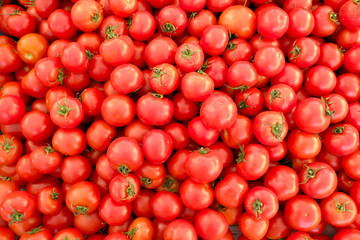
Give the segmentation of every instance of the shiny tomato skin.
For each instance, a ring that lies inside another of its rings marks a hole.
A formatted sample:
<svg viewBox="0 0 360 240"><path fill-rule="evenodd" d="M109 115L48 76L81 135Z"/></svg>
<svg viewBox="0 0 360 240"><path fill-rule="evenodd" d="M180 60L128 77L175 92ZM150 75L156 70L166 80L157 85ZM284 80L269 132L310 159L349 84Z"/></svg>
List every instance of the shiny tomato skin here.
<svg viewBox="0 0 360 240"><path fill-rule="evenodd" d="M350 124L337 124L332 126L326 130L323 136L323 143L326 148L329 152L339 156L343 156L348 155L356 151L358 147L359 143L359 133L355 127Z"/></svg>
<svg viewBox="0 0 360 240"><path fill-rule="evenodd" d="M279 201L286 201L297 195L299 191L299 179L297 173L292 169L286 166L280 165L269 169L265 176L264 181L264 186L272 190L277 196Z"/></svg>
<svg viewBox="0 0 360 240"><path fill-rule="evenodd" d="M303 231L307 232L317 227L321 220L321 210L317 202L313 199L305 195L300 194L295 197L291 199L285 204L284 213L287 223L294 229L299 231Z"/></svg>
<svg viewBox="0 0 360 240"><path fill-rule="evenodd" d="M211 25L213 26L208 26L203 32L200 41L200 45L206 54L208 54L211 56L217 56L221 54L225 51L229 38L228 37L228 31L224 26L220 25ZM215 37L216 35L216 39L215 41Z"/></svg>
<svg viewBox="0 0 360 240"><path fill-rule="evenodd" d="M238 239L252 239L250 238L257 239L262 239L264 238L269 227L269 220L258 220L250 215L249 213L245 212L239 217L238 224L239 228L243 235ZM253 230L256 229L256 231Z"/></svg>
<svg viewBox="0 0 360 240"><path fill-rule="evenodd" d="M214 194L213 190L210 185L210 184L205 183L205 184L195 182L190 178L188 178L182 183L179 194L180 194L180 198L184 206L192 210L198 211L201 210L208 208L212 203L214 199Z"/></svg>
<svg viewBox="0 0 360 240"><path fill-rule="evenodd" d="M258 220L268 220L274 217L277 213L279 208L279 204L278 199L275 193L271 190L265 187L257 186L249 190L245 197L244 202L244 206L247 213ZM260 210L259 208L260 205Z"/></svg>
<svg viewBox="0 0 360 240"><path fill-rule="evenodd" d="M170 156L173 150L173 142L170 135L164 131L159 129L153 129L146 133L143 139L142 144L142 149L144 153L144 157L151 162L156 164L160 164L166 161Z"/></svg>
<svg viewBox="0 0 360 240"><path fill-rule="evenodd" d="M175 56L177 48L177 43L176 45L175 41L168 37L160 37L152 40L147 44L144 55L146 63L148 67L152 68L160 64L165 63L173 64L175 61Z"/></svg>
<svg viewBox="0 0 360 240"><path fill-rule="evenodd" d="M226 218L221 214L213 210L209 209L204 209L197 213L195 221L195 226L198 233L200 237L207 239L215 239L223 237L226 233L228 229L228 224Z"/></svg>
<svg viewBox="0 0 360 240"><path fill-rule="evenodd" d="M75 36L78 30L72 22L71 18L71 14L65 10L61 9L57 9L50 14L47 20L49 30L53 33L56 37L64 39L70 39Z"/></svg>
<svg viewBox="0 0 360 240"><path fill-rule="evenodd" d="M102 8L103 8L101 4L96 1L84 0L80 0L73 5L71 9L71 18L74 25L80 30L84 32L91 32L97 29L100 25L103 19L104 15Z"/></svg>
<svg viewBox="0 0 360 240"><path fill-rule="evenodd" d="M128 94L135 91L141 87L142 86L144 82L144 78L142 73L140 69L136 66L132 64L123 64L121 65L116 67L112 72L110 76L110 78L111 84L115 91L120 94Z"/></svg>
<svg viewBox="0 0 360 240"><path fill-rule="evenodd" d="M109 96L104 99L101 109L101 114L105 121L112 126L117 127L119 127L124 126L128 124L134 119L135 115L135 104L131 98L129 96L120 94L113 94ZM117 106L122 106L120 107L115 107Z"/></svg>
<svg viewBox="0 0 360 240"><path fill-rule="evenodd" d="M250 143L253 137L252 123L250 119L248 117L238 114L235 123L229 128L222 131L221 132L221 138L224 143L228 146L232 148L237 149L240 147L238 146L246 145Z"/></svg>
<svg viewBox="0 0 360 240"><path fill-rule="evenodd" d="M311 133L305 132L301 130L294 128L288 136L287 140L288 148L289 152L295 157L301 159L305 159L314 158L319 154L321 150L322 144L320 137L318 135Z"/></svg>
<svg viewBox="0 0 360 240"><path fill-rule="evenodd" d="M286 33L289 27L289 17L287 13L282 9L276 6L270 6L266 7L257 9L256 13L257 26L257 30L261 36L264 36L265 38L274 39L280 38L282 36ZM275 21L273 20L276 19Z"/></svg>
<svg viewBox="0 0 360 240"><path fill-rule="evenodd" d="M67 129L63 129L59 128L61 129L56 130L53 136L52 141L53 148L63 154L70 155L76 155L81 153L85 150L86 146L86 138L85 133L81 130L77 128Z"/></svg>
<svg viewBox="0 0 360 240"><path fill-rule="evenodd" d="M300 172L299 174L300 188L306 195L315 199L321 199L325 198L329 196L336 190L337 184L337 177L336 173L328 164L321 162L315 162L306 165Z"/></svg>
<svg viewBox="0 0 360 240"><path fill-rule="evenodd" d="M236 35L237 37L242 38L246 40L251 38L254 34L256 30L256 17L254 13L251 9L241 5L235 5L229 7L223 11L219 18L219 24L225 26L231 33Z"/></svg>
<svg viewBox="0 0 360 240"><path fill-rule="evenodd" d="M288 55L290 62L294 64L300 68L306 68L310 67L315 64L318 60L320 56L320 48L316 41L311 38L307 37L303 37L305 38L300 38L293 42L292 46L290 47L288 51Z"/></svg>
<svg viewBox="0 0 360 240"><path fill-rule="evenodd" d="M330 120L329 113L326 113L326 107L325 103L320 100L321 99L311 97L306 99L302 101L297 105L294 114L295 125L302 130L312 133L318 133L322 132L327 129L330 124Z"/></svg>
<svg viewBox="0 0 360 240"><path fill-rule="evenodd" d="M217 130L221 130L226 129L230 127L235 123L237 116L237 109L235 104L233 100L227 95L219 92L215 92L215 93L207 98L202 104L200 110L200 117L207 126L213 129Z"/></svg>

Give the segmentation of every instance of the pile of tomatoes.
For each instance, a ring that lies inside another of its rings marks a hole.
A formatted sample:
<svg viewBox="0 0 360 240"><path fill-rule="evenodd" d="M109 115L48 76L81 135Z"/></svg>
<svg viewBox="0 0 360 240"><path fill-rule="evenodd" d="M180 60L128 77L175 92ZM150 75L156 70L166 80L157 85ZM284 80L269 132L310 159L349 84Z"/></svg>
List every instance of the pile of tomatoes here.
<svg viewBox="0 0 360 240"><path fill-rule="evenodd" d="M103 240L228 240L235 239L228 227L237 223L241 234L238 240L284 239L295 240L327 240L332 238L323 234L325 229L332 229L334 240L360 240L360 158L359 141L360 119L360 0L68 0L0 0L0 9L0 52L0 240Z"/></svg>

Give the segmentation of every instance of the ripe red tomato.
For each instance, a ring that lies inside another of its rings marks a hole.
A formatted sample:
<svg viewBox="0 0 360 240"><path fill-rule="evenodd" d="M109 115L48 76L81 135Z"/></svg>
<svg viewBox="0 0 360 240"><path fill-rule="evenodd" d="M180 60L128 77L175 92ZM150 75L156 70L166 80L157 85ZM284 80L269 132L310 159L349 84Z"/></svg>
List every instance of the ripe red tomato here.
<svg viewBox="0 0 360 240"><path fill-rule="evenodd" d="M144 153L144 157L151 162L156 164L160 164L166 161L170 156L173 150L173 143L170 135L164 131L159 129L153 129L146 133L143 139L142 144L142 149Z"/></svg>
<svg viewBox="0 0 360 240"><path fill-rule="evenodd" d="M258 220L250 215L249 213L245 212L239 217L238 224L239 228L242 234L244 234L238 239L263 239L265 236L268 230L269 226L269 220ZM247 238L242 238L242 237L246 237Z"/></svg>
<svg viewBox="0 0 360 240"><path fill-rule="evenodd" d="M292 45L289 49L288 51L288 55L290 62L294 64L300 68L306 68L310 67L315 64L318 60L320 55L320 48L316 41L311 38L307 37L303 37L298 39L294 41Z"/></svg>
<svg viewBox="0 0 360 240"><path fill-rule="evenodd" d="M240 38L246 39L250 39L254 34L256 30L256 17L253 11L245 6L239 5L233 5L235 6L230 6L222 12L219 18L219 24L224 26L228 29L230 33L235 35Z"/></svg>
<svg viewBox="0 0 360 240"><path fill-rule="evenodd" d="M223 237L226 233L228 229L228 224L226 218L221 214L211 209L204 209L197 213L195 221L195 226L198 233L200 237L207 239L211 239L212 238L217 239Z"/></svg>
<svg viewBox="0 0 360 240"><path fill-rule="evenodd" d="M254 120L253 125L253 131L255 136L260 143L271 146L276 145L282 142L286 136L288 131L288 125L283 114L284 113L272 111L265 111L267 112L262 112L257 115Z"/></svg>
<svg viewBox="0 0 360 240"><path fill-rule="evenodd" d="M329 196L336 190L337 184L337 177L336 173L328 164L321 162L316 162L305 165L299 174L299 180L301 189L304 193L310 197L317 199L321 199L325 198Z"/></svg>
<svg viewBox="0 0 360 240"><path fill-rule="evenodd" d="M100 25L103 19L104 14L102 9L103 7L101 4L96 1L86 0L82 0L78 1L72 6L71 11L71 19L74 25L80 30L84 32L91 32L97 29Z"/></svg>
<svg viewBox="0 0 360 240"><path fill-rule="evenodd" d="M132 209L132 207L131 203L118 203L111 198L110 194L108 194L101 199L101 202L98 208L98 212L101 218L108 224L112 226L121 225L127 222L127 221L130 217Z"/></svg>
<svg viewBox="0 0 360 240"><path fill-rule="evenodd" d="M163 63L163 64L158 65L152 69L150 76L148 79L149 84L152 89L157 93L167 95L175 91L178 87L180 82L180 78L178 70L172 65L167 63Z"/></svg>
<svg viewBox="0 0 360 240"><path fill-rule="evenodd" d="M300 194L286 202L285 206L284 211L285 218L290 227L298 231L302 231L306 232L311 230L317 227L321 220L321 210L317 202L313 199L305 195Z"/></svg>
<svg viewBox="0 0 360 240"><path fill-rule="evenodd" d="M287 144L289 152L295 157L301 159L307 159L314 158L320 153L322 145L322 142L319 136L315 134L306 132L296 128L291 131L291 132L288 136L287 140Z"/></svg>
<svg viewBox="0 0 360 240"><path fill-rule="evenodd" d="M135 104L131 98L129 96L120 94L112 94L104 99L103 103L101 107L101 115L105 121L109 124L114 127L121 127L126 125L132 121L134 119L135 115Z"/></svg>
<svg viewBox="0 0 360 240"><path fill-rule="evenodd" d="M250 216L254 217L258 220L268 220L272 218L277 214L279 207L278 199L275 193L271 190L265 187L257 186L248 191L245 197L244 202L244 206L246 211Z"/></svg>
<svg viewBox="0 0 360 240"><path fill-rule="evenodd" d="M195 228L194 225L187 221L182 219L177 219L168 224L164 230L163 236L164 240L171 240L169 239L175 240L179 240L184 238L184 237L189 240L196 240L197 238L197 233Z"/></svg>

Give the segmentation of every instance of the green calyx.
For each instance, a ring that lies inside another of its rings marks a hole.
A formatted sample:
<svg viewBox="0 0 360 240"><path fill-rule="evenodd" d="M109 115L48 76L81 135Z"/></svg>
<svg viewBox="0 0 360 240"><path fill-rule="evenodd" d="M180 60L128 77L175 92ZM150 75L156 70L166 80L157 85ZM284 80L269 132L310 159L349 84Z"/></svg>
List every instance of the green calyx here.
<svg viewBox="0 0 360 240"><path fill-rule="evenodd" d="M191 62L192 62L190 58L192 55L196 54L196 52L192 52L186 43L186 50L182 51L181 50L182 56L182 57L187 59Z"/></svg>
<svg viewBox="0 0 360 240"><path fill-rule="evenodd" d="M136 195L135 188L134 184L130 183L129 179L127 177L127 181L129 185L126 190L127 197L124 199L123 200L129 199L130 197L134 197Z"/></svg>
<svg viewBox="0 0 360 240"><path fill-rule="evenodd" d="M353 212L352 210L346 209L346 205L350 203L350 201L343 203L345 204L341 204L336 200L334 199L336 207L338 211L343 213L346 212Z"/></svg>
<svg viewBox="0 0 360 240"><path fill-rule="evenodd" d="M226 50L232 50L236 49L237 46L236 45L234 42L229 42L227 45Z"/></svg>
<svg viewBox="0 0 360 240"><path fill-rule="evenodd" d="M338 14L339 13L331 12L329 17L331 21L338 25L340 25Z"/></svg>
<svg viewBox="0 0 360 240"><path fill-rule="evenodd" d="M163 69L158 68L160 69L155 68L153 71L153 75L149 78L157 78L158 81L161 86L163 86L161 82L161 76L168 73L165 72L161 70Z"/></svg>
<svg viewBox="0 0 360 240"><path fill-rule="evenodd" d="M123 232L123 234L127 235L128 238L130 238L130 240L132 240L137 230L137 228L132 228L131 230L127 232Z"/></svg>
<svg viewBox="0 0 360 240"><path fill-rule="evenodd" d="M205 155L211 150L209 148L205 148L201 147L198 151L198 153L203 154L201 155Z"/></svg>
<svg viewBox="0 0 360 240"><path fill-rule="evenodd" d="M325 115L329 117L333 117L335 113L335 109L332 111L330 111L330 109L329 104L333 103L328 101L329 100L328 98L324 99L322 96L321 99L324 103L326 105L325 114Z"/></svg>
<svg viewBox="0 0 360 240"><path fill-rule="evenodd" d="M151 179L150 179L146 177L141 177L141 182L143 182L145 187L149 186L151 183Z"/></svg>
<svg viewBox="0 0 360 240"><path fill-rule="evenodd" d="M332 132L332 133L337 134L342 134L344 131L344 127L343 126L339 126L339 127L334 128Z"/></svg>
<svg viewBox="0 0 360 240"><path fill-rule="evenodd" d="M58 100L57 103L59 108L60 109L56 112L60 115L65 117L66 118L69 113L73 110L77 110L78 109L73 109L69 108L67 101L66 95L65 94L64 101L64 105L61 105Z"/></svg>
<svg viewBox="0 0 360 240"><path fill-rule="evenodd" d="M3 134L4 143L1 143L1 145L3 149L6 153L9 153L13 148L14 150L15 146L12 146L14 137L11 138L10 141L7 141L6 137Z"/></svg>
<svg viewBox="0 0 360 240"><path fill-rule="evenodd" d="M120 25L115 26L109 25L109 26L105 28L105 39L111 39L116 38L120 35L114 32Z"/></svg>
<svg viewBox="0 0 360 240"><path fill-rule="evenodd" d="M299 184L304 184L308 182L311 179L315 178L316 174L319 170L323 169L325 167L321 167L316 169L312 169L308 166L306 166L307 170L306 168L306 178L304 182L303 182Z"/></svg>
<svg viewBox="0 0 360 240"><path fill-rule="evenodd" d="M281 134L282 136L284 125L285 127L285 121L283 113L282 115L282 124L279 123L279 122L273 125L268 123L269 126L271 126L271 130L273 134L277 140L282 141Z"/></svg>
<svg viewBox="0 0 360 240"><path fill-rule="evenodd" d="M85 50L85 55L86 53L87 60L93 60L95 55L94 53L93 53L89 50Z"/></svg>
<svg viewBox="0 0 360 240"><path fill-rule="evenodd" d="M58 73L57 78L55 82L52 83L54 83L58 81L59 81L61 86L63 83L63 78L64 80L67 76L66 69L62 68L60 68L59 70L58 68Z"/></svg>
<svg viewBox="0 0 360 240"><path fill-rule="evenodd" d="M247 162L245 158L244 146L241 146L241 145L237 143L238 147L239 145L239 150L240 150L238 154L238 158L237 156L236 161L238 163Z"/></svg>
<svg viewBox="0 0 360 240"><path fill-rule="evenodd" d="M126 165L119 165L121 166L117 167L117 169L119 172L120 173L125 176L127 176L130 171L129 167Z"/></svg>
<svg viewBox="0 0 360 240"><path fill-rule="evenodd" d="M46 152L47 156L50 152L51 153L56 151L51 147L50 143L49 145L48 143L46 147L43 147L43 150Z"/></svg>
<svg viewBox="0 0 360 240"><path fill-rule="evenodd" d="M166 191L171 192L172 192L171 189L171 188L174 183L174 181L168 178L167 177L162 185L162 187L166 189Z"/></svg>
<svg viewBox="0 0 360 240"><path fill-rule="evenodd" d="M10 227L13 223L18 223L22 221L23 221L23 216L25 216L21 213L17 211L13 208L10 205L10 207L13 211L12 215L11 213L10 216L11 220L9 224Z"/></svg>
<svg viewBox="0 0 360 240"><path fill-rule="evenodd" d="M101 17L101 15L99 11L97 11L97 12L92 14L91 17L92 22L97 23Z"/></svg>
<svg viewBox="0 0 360 240"><path fill-rule="evenodd" d="M258 220L260 216L257 215L261 214L260 215L263 213L262 206L263 208L263 204L260 199L256 199L253 203L252 206L255 213L256 220L257 218Z"/></svg>
<svg viewBox="0 0 360 240"><path fill-rule="evenodd" d="M83 215L87 216L87 213L89 209L87 207L83 206L78 206L74 207L73 205L73 201L71 204L71 209L75 211L73 212L75 216L77 216L81 214L85 214Z"/></svg>
<svg viewBox="0 0 360 240"><path fill-rule="evenodd" d="M177 30L177 26L176 28L173 24L170 23L166 23L162 26L160 26L162 31L165 32L170 33L170 34Z"/></svg>
<svg viewBox="0 0 360 240"><path fill-rule="evenodd" d="M51 197L53 200L58 200L60 193L57 192L55 188L54 188L52 192Z"/></svg>
<svg viewBox="0 0 360 240"><path fill-rule="evenodd" d="M280 98L280 91L279 91L275 89L271 91L270 94L271 97L269 105L271 105L274 99L275 100L276 98Z"/></svg>
<svg viewBox="0 0 360 240"><path fill-rule="evenodd" d="M30 236L39 232L43 231L43 226L42 225L36 228L32 228L30 231L24 232L30 235L28 236Z"/></svg>
<svg viewBox="0 0 360 240"><path fill-rule="evenodd" d="M290 58L290 60L295 59L299 57L301 53L301 48L298 46L293 46L293 47L292 51L288 52L293 54L293 57Z"/></svg>
<svg viewBox="0 0 360 240"><path fill-rule="evenodd" d="M192 12L189 17L189 19L195 18L198 14L198 12Z"/></svg>
<svg viewBox="0 0 360 240"><path fill-rule="evenodd" d="M151 93L151 94L153 97L162 99L164 97L163 94L157 93Z"/></svg>
<svg viewBox="0 0 360 240"><path fill-rule="evenodd" d="M250 106L246 104L246 101L250 94L251 93L247 94L243 100L238 103L238 108L244 110L249 107L250 107Z"/></svg>

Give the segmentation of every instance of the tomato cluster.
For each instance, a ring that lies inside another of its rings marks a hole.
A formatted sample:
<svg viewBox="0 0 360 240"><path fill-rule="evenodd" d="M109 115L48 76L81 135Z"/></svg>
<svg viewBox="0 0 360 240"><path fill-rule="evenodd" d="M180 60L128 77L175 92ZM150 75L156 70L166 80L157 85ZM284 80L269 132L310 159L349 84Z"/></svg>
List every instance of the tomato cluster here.
<svg viewBox="0 0 360 240"><path fill-rule="evenodd" d="M327 240L324 229L331 229L335 240L360 239L360 158L359 141L360 119L360 0L60 0L0 0L0 7L0 52L0 240L14 240L16 235L22 240L168 240L230 240L235 238L228 227L237 223L241 234L238 240L254 239Z"/></svg>

